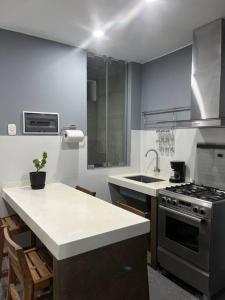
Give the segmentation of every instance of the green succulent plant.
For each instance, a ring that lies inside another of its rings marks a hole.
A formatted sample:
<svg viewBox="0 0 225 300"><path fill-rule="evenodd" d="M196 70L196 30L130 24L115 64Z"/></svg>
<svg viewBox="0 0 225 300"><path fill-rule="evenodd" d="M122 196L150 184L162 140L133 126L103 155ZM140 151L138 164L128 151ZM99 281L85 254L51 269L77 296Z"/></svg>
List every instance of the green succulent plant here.
<svg viewBox="0 0 225 300"><path fill-rule="evenodd" d="M42 159L38 160L40 159L35 159L34 158L33 163L38 173L41 169L43 169L47 162L47 158L48 156L47 152L43 152L42 157Z"/></svg>

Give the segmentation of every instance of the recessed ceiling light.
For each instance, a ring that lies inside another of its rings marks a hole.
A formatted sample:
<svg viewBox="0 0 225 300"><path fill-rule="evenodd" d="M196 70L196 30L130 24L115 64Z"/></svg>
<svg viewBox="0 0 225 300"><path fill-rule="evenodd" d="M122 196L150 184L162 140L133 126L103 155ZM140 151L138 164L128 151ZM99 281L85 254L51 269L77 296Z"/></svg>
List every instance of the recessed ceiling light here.
<svg viewBox="0 0 225 300"><path fill-rule="evenodd" d="M104 37L104 32L101 30L96 30L93 32L93 36L96 38L100 38Z"/></svg>

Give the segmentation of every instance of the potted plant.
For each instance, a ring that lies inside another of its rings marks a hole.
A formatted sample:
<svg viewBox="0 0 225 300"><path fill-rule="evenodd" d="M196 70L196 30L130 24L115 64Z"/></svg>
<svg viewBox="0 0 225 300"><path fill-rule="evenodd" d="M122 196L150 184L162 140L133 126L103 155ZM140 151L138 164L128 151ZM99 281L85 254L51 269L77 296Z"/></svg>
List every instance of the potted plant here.
<svg viewBox="0 0 225 300"><path fill-rule="evenodd" d="M34 172L30 172L30 176L31 188L34 189L42 189L45 187L46 173L47 172L40 172L41 169L43 169L47 162L47 156L48 158L47 152L43 152L42 157L42 159L34 159L33 161L34 167L35 165L36 171Z"/></svg>

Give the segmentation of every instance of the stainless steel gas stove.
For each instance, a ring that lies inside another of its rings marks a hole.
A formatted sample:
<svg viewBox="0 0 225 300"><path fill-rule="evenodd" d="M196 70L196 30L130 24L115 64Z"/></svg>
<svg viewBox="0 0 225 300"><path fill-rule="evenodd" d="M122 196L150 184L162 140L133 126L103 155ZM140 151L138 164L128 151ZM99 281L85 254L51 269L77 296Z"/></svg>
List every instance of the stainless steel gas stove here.
<svg viewBox="0 0 225 300"><path fill-rule="evenodd" d="M185 185L176 186L159 191L159 200L158 229L158 259L159 263L162 267L198 290L210 299L221 290L225 289L225 191L217 188L202 185L190 184L183 184ZM225 159L222 160L225 149L224 145L224 149L212 148L207 148L215 159L217 165L217 158L220 159L220 170L222 170L221 163L224 164L225 171ZM218 177L217 168L211 165L211 169L210 176L212 177L213 167ZM207 152L203 151L203 157ZM204 163L204 170L207 168Z"/></svg>

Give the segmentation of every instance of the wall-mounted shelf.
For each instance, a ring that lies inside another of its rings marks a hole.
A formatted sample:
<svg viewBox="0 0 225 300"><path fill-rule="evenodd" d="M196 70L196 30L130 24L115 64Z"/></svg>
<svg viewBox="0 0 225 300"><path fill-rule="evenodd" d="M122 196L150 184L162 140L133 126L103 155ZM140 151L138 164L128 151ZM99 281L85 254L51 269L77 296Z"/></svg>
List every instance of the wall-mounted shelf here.
<svg viewBox="0 0 225 300"><path fill-rule="evenodd" d="M188 127L188 125L190 121L190 107L175 107L177 108L172 108L163 110L159 110L147 111L142 112L143 126L144 129L148 129L167 128L183 128Z"/></svg>

